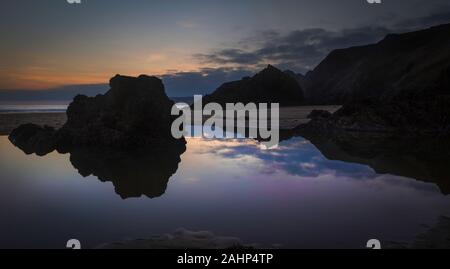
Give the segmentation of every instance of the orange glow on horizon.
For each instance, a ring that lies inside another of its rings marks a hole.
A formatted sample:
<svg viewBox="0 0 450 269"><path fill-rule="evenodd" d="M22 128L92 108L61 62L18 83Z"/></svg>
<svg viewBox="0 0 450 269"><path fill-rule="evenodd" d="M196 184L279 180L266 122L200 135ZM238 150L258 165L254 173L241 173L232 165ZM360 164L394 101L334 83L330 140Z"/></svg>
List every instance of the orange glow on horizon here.
<svg viewBox="0 0 450 269"><path fill-rule="evenodd" d="M0 89L20 89L39 90L55 88L67 85L90 84L107 84L111 78L118 74L132 76L138 76L142 74L156 76L161 76L167 74L172 74L178 72L190 72L199 70L201 66L193 60L188 52L184 52L166 49L159 50L159 52L150 52L144 53L128 52L123 55L119 54L114 57L108 57L99 52L98 55L91 55L83 53L73 54L56 53L24 55L24 63L18 64L15 62L20 62L13 57L0 66Z"/></svg>
<svg viewBox="0 0 450 269"><path fill-rule="evenodd" d="M132 76L138 76L143 74L148 75L157 76L159 77L168 74L172 74L178 72L186 72L197 71L198 67L191 65L183 65L181 70L179 69L133 71L123 72L125 71L111 72L85 73L72 74L59 71L53 72L49 70L34 69L24 70L20 72L0 74L0 89L18 89L41 90L55 88L70 85L103 84L109 83L110 78L114 77L116 74Z"/></svg>

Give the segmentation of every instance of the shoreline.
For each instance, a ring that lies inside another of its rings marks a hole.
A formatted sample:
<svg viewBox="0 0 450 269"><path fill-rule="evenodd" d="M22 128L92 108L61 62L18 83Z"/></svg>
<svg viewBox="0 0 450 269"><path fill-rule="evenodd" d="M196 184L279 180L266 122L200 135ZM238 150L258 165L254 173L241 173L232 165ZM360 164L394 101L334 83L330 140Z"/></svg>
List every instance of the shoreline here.
<svg viewBox="0 0 450 269"><path fill-rule="evenodd" d="M23 124L31 123L42 126L46 125L58 129L62 127L66 121L67 117L65 112L47 112L37 113L22 112L18 113L0 113L0 136L9 135L11 131ZM314 110L326 110L333 113L341 107L336 105L334 106L307 106L285 107L280 107L280 130L291 130L302 124L309 122L308 115Z"/></svg>

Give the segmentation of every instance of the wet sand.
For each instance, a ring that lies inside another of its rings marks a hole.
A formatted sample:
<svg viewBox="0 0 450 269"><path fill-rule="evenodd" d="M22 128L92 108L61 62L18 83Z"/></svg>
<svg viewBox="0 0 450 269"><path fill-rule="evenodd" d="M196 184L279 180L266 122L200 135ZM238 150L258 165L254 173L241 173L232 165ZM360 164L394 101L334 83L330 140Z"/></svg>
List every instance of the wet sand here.
<svg viewBox="0 0 450 269"><path fill-rule="evenodd" d="M285 131L291 130L302 124L309 122L308 115L314 110L324 110L328 111L332 113L336 112L341 106L306 106L284 107L280 108L279 115L279 126L280 130L287 130ZM214 118L218 116L212 116L214 117L203 115L203 123L210 118ZM248 117L242 118L239 119L246 121L246 124L248 124ZM270 109L267 113L270 120L271 111L270 113ZM192 112L192 117L191 122L194 122L194 115ZM226 115L228 111L224 111L224 115Z"/></svg>
<svg viewBox="0 0 450 269"><path fill-rule="evenodd" d="M328 111L332 113L336 112L341 106L299 106L295 107L286 107L280 108L280 129L285 130L289 130L294 128L300 125L300 124L304 124L310 121L307 117L314 110L324 110Z"/></svg>
<svg viewBox="0 0 450 269"><path fill-rule="evenodd" d="M65 113L11 113L1 114L0 112L0 135L9 135L10 132L22 124L31 123L43 126L46 125L56 128L60 128L65 123L67 118ZM293 129L299 125L309 121L307 117L311 111L316 109L327 110L333 113L340 107L338 106L299 106L297 107L286 107L280 108L280 129L285 130Z"/></svg>

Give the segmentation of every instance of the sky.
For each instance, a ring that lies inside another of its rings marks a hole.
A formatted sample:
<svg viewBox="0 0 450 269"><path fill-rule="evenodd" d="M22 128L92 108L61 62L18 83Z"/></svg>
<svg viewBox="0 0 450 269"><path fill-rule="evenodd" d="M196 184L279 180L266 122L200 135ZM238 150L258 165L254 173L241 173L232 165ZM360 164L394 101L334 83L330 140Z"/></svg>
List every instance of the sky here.
<svg viewBox="0 0 450 269"><path fill-rule="evenodd" d="M68 85L103 84L116 74L135 76L141 74L156 75L162 77L170 96L188 96L192 94L210 92L224 82L238 79L256 72L268 64L302 73L312 69L331 51L335 49L378 42L388 33L410 31L444 23L450 23L450 2L446 0L383 0L381 4L370 4L365 0L279 0L275 1L263 0L163 0L81 0L81 4L70 4L65 0L0 0L0 90L39 90L62 87Z"/></svg>

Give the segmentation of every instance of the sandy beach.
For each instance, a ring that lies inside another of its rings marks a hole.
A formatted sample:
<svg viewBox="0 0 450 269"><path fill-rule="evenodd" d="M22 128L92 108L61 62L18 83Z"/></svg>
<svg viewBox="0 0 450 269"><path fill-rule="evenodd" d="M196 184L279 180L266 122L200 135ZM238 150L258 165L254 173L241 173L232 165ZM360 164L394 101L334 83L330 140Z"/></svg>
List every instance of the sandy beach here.
<svg viewBox="0 0 450 269"><path fill-rule="evenodd" d="M308 115L314 110L323 110L328 111L332 113L336 112L341 106L334 105L336 106L303 106L285 107L281 107L279 113L279 126L280 130L291 130L302 124L309 122ZM245 119L241 116L239 119L246 121L246 124L249 124L247 115ZM203 115L203 120L204 122L212 116ZM269 119L271 114L271 113L270 110L266 112ZM194 121L194 113L192 115L191 123ZM225 116L229 111L223 111ZM216 115L212 118L217 117Z"/></svg>
<svg viewBox="0 0 450 269"><path fill-rule="evenodd" d="M31 123L43 126L45 125L53 127L57 129L61 127L66 121L66 113L9 113L1 114L0 112L0 135L9 135L10 132L22 124ZM286 107L280 108L280 129L285 130L292 129L299 125L309 121L307 117L311 111L316 109L323 110L327 110L333 113L340 107L338 106L300 106L296 107Z"/></svg>
<svg viewBox="0 0 450 269"><path fill-rule="evenodd" d="M280 130L289 130L294 128L301 124L309 122L308 115L314 110L324 110L328 111L332 113L336 112L341 106L306 106L286 107L280 108Z"/></svg>

